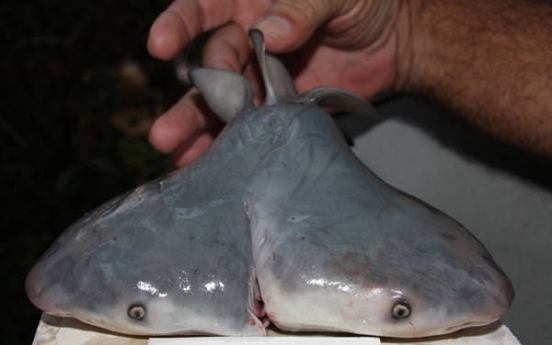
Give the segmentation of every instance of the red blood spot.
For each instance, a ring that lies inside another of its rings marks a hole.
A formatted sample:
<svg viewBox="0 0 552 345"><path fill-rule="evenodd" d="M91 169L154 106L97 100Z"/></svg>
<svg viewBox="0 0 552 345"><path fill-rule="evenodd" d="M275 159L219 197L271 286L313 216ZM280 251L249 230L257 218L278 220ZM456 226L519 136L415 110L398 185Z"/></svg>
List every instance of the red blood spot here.
<svg viewBox="0 0 552 345"><path fill-rule="evenodd" d="M445 233L440 234L449 242L453 243L457 241L457 237L453 234Z"/></svg>
<svg viewBox="0 0 552 345"><path fill-rule="evenodd" d="M305 236L303 236L302 235L301 240L305 240Z"/></svg>
<svg viewBox="0 0 552 345"><path fill-rule="evenodd" d="M260 318L262 318L264 315L265 317L264 307L264 303L260 300L256 300L254 304L254 309L255 315Z"/></svg>
<svg viewBox="0 0 552 345"><path fill-rule="evenodd" d="M113 237L113 241L117 241L117 237Z"/></svg>
<svg viewBox="0 0 552 345"><path fill-rule="evenodd" d="M248 323L252 326L254 326L256 323L254 319L250 318L248 321Z"/></svg>

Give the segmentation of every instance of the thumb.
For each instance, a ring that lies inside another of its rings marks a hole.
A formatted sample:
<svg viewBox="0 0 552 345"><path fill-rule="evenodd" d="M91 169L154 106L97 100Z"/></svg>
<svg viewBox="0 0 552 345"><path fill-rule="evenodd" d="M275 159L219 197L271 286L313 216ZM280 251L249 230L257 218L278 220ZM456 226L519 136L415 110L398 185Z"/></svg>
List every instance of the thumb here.
<svg viewBox="0 0 552 345"><path fill-rule="evenodd" d="M265 37L265 43L268 50L274 53L284 53L292 51L303 45L313 34L315 30L329 19L338 15L343 4L342 0L337 1L327 0L323 1L319 0L279 0L262 15L264 16L251 27L261 30Z"/></svg>

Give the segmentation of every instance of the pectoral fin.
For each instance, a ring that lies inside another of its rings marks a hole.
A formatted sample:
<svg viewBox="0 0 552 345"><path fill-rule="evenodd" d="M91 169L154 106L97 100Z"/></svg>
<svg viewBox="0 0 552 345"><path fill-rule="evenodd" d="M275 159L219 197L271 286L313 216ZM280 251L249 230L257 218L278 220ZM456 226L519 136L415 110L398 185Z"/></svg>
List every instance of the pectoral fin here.
<svg viewBox="0 0 552 345"><path fill-rule="evenodd" d="M295 98L295 102L303 104L316 104L322 107L329 107L341 111L353 114L368 116L376 118L381 118L373 106L367 101L358 96L353 93L343 89L327 86L322 87L318 87L301 94Z"/></svg>
<svg viewBox="0 0 552 345"><path fill-rule="evenodd" d="M243 110L254 106L253 99L253 93L249 81L241 75L227 70L208 68L194 68L189 73L189 78L194 86L199 89L207 105L220 117L227 123L240 112Z"/></svg>

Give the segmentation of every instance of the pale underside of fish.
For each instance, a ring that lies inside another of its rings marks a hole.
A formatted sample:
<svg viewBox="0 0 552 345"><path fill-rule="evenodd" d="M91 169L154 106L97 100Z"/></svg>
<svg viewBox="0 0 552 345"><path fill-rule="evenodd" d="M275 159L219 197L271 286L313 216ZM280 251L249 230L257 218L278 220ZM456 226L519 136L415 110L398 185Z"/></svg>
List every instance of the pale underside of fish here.
<svg viewBox="0 0 552 345"><path fill-rule="evenodd" d="M492 323L506 313L514 296L511 283L478 240L461 225L439 211L383 182L354 157L331 118L320 106L373 116L372 106L345 90L326 87L298 95L281 61L265 53L261 32L251 31L266 88L266 103L255 108L249 82L240 75L225 70L195 69L189 74L195 86L201 91L210 108L229 123L208 150L186 168L143 185L99 207L66 230L32 269L26 280L26 291L32 303L49 314L74 317L105 329L128 334L164 335L177 334L264 335L269 321L284 330L345 332L394 337L418 337L448 333L462 328Z"/></svg>

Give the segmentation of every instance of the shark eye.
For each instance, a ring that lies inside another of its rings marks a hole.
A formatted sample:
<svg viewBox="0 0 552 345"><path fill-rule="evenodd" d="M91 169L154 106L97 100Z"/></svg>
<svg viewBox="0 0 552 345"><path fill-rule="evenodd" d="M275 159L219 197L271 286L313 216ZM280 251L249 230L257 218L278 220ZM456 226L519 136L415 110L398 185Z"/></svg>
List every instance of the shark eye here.
<svg viewBox="0 0 552 345"><path fill-rule="evenodd" d="M399 320L404 319L409 317L411 313L411 306L405 301L398 301L392 308L391 313L393 318L397 320Z"/></svg>
<svg viewBox="0 0 552 345"><path fill-rule="evenodd" d="M129 307L127 313L130 318L137 320L142 320L146 315L146 310L144 306L139 304L134 304Z"/></svg>

